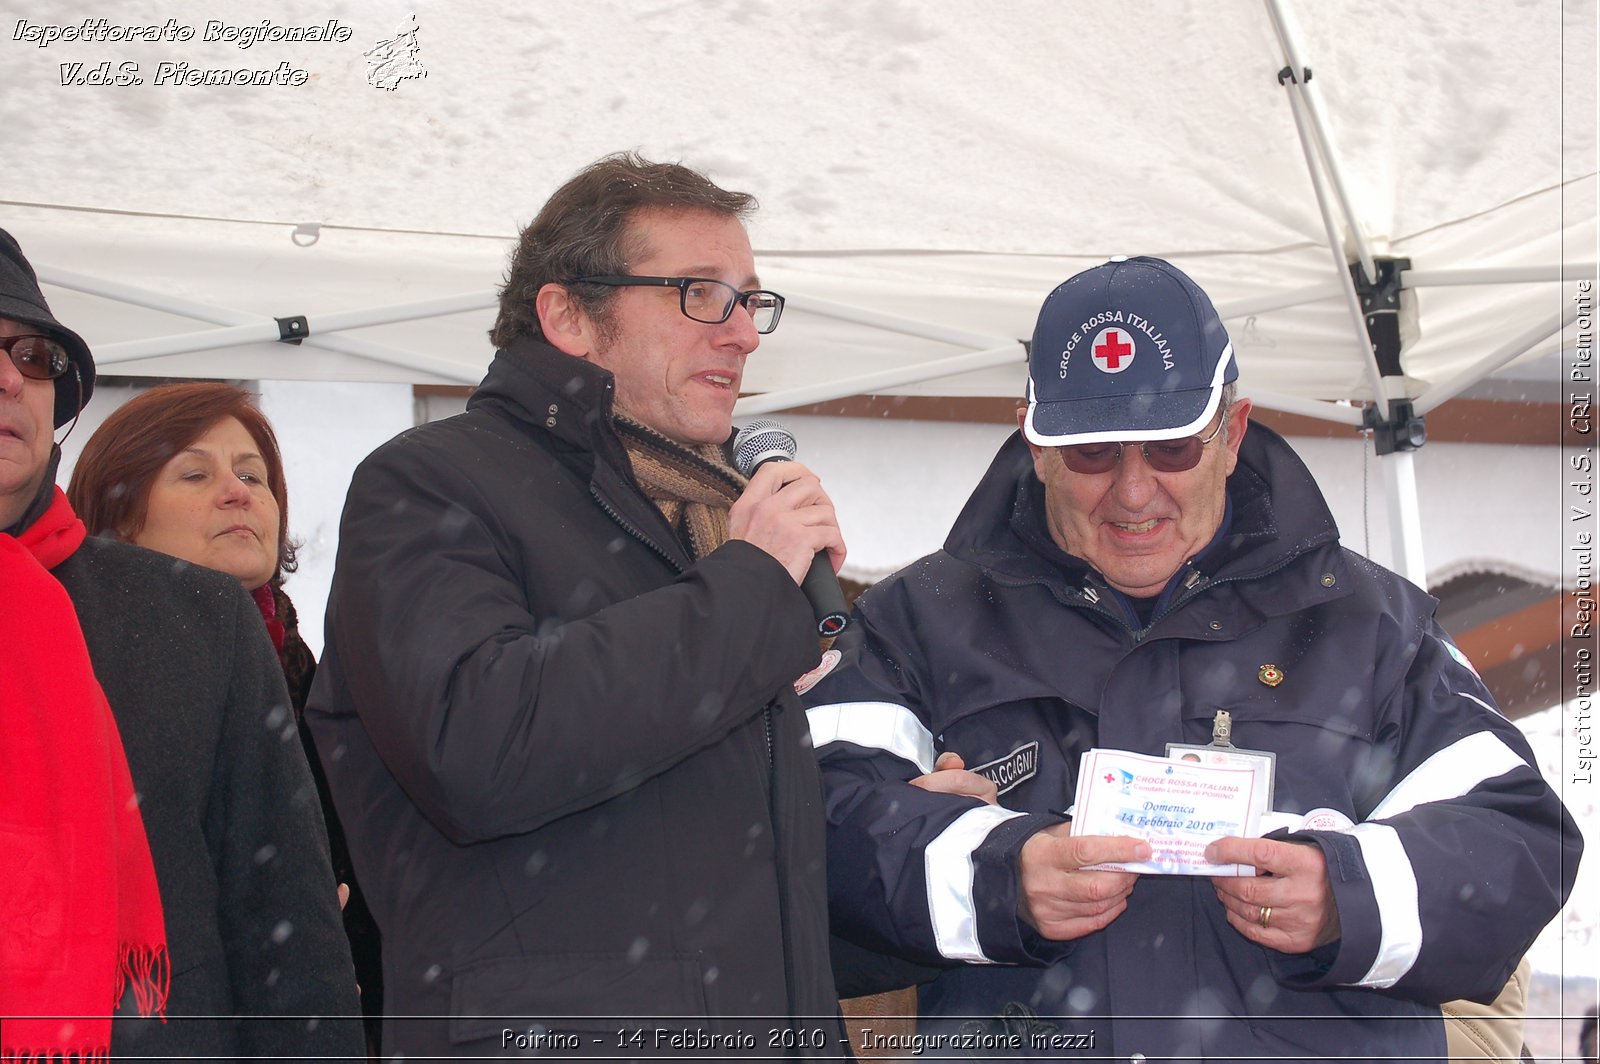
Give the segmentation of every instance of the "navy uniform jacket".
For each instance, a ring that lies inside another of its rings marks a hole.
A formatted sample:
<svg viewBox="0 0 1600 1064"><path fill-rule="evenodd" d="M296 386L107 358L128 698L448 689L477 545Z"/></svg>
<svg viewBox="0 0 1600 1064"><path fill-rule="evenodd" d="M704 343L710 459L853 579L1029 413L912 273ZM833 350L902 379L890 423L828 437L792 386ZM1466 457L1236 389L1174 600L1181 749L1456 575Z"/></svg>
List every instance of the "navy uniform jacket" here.
<svg viewBox="0 0 1600 1064"><path fill-rule="evenodd" d="M958 1031L960 1018L1036 1014L1061 1046L1114 1056L1209 1058L1376 1056L1439 1059L1446 1053L1437 1003L1463 997L1490 1000L1570 891L1582 843L1571 818L1535 768L1528 745L1433 619L1434 599L1338 544L1337 529L1307 469L1276 434L1252 425L1229 483L1228 519L1216 542L1174 577L1146 628L1092 569L1053 545L1043 525L1043 495L1020 435L1007 442L959 518L944 548L869 591L839 646L843 661L805 696L828 795L830 898L836 932L863 945L949 968L921 990L924 1029ZM1293 813L1334 809L1353 826L1289 836L1320 846L1327 860L1343 938L1301 957L1261 949L1231 928L1207 878L1141 876L1122 915L1104 930L1068 943L1046 941L1017 917L1017 854L1029 834L1065 818L1081 752L1095 746L1162 756L1167 742L1208 743L1217 710L1231 712L1236 746L1277 752L1275 809ZM999 808L906 785L948 749L1001 784ZM1276 687L1260 679L1266 664L1283 674Z"/></svg>

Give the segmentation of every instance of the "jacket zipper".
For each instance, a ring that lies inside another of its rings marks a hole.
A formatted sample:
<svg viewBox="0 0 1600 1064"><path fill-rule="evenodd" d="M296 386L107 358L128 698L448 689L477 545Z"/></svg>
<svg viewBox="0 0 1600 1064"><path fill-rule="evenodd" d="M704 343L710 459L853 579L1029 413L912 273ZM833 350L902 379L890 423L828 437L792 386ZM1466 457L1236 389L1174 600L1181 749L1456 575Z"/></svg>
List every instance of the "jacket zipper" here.
<svg viewBox="0 0 1600 1064"><path fill-rule="evenodd" d="M993 569L985 569L990 578L1003 585L1016 588L1024 588L1042 583L1055 599L1063 605L1095 613L1112 621L1128 633L1136 644L1141 635L1132 628L1124 617L1099 603L1099 593L1092 588L1074 589L1064 594L1055 584L1045 580L1017 579L1004 575Z"/></svg>
<svg viewBox="0 0 1600 1064"><path fill-rule="evenodd" d="M604 498L596 487L591 482L590 493L606 514L626 532L666 561L679 573L685 572L684 568L668 553L644 533L629 522ZM771 709L771 702L763 707L763 738L769 774L775 770L775 756L773 748Z"/></svg>
<svg viewBox="0 0 1600 1064"><path fill-rule="evenodd" d="M679 573L686 571L681 565L652 539L625 519L601 494L591 482L590 494L606 514L627 533L661 557ZM774 832L774 845L778 847L775 786L776 782L772 727L771 702L763 706L763 741L768 769L768 793L769 816ZM791 1012L794 1007L793 1001L795 976L792 962L786 949L785 970L788 993L791 999ZM783 920L783 933L787 941L790 934L786 916ZM778 891L780 905L784 904L781 887Z"/></svg>
<svg viewBox="0 0 1600 1064"><path fill-rule="evenodd" d="M625 519L601 494L591 482L590 487L591 495L607 515L626 532L650 549L669 564L677 572L681 574L685 571L684 567L664 549L648 536Z"/></svg>
<svg viewBox="0 0 1600 1064"><path fill-rule="evenodd" d="M775 871L782 865L782 848L777 831L778 826L776 786L777 782L772 725L772 701L763 706L763 740L768 768L768 791L769 815L774 835L775 852L778 856ZM664 560L678 573L685 573L685 568L654 540L623 517L606 499L592 481L589 486L591 495L608 517L627 533ZM777 895L782 912L780 922L785 943L784 960L786 989L790 1002L791 1013L796 1011L796 976L792 951L786 946L791 937L786 898L780 883Z"/></svg>
<svg viewBox="0 0 1600 1064"><path fill-rule="evenodd" d="M1300 551L1287 556L1269 568L1249 573L1209 580L1203 578L1183 594L1174 598L1167 608L1152 616L1151 626L1163 617L1170 614L1196 597L1203 591L1224 584L1266 578L1285 568L1301 557L1304 552Z"/></svg>
<svg viewBox="0 0 1600 1064"><path fill-rule="evenodd" d="M621 516L604 498L592 483L590 489L592 495L605 513L626 532L645 545L669 563L679 573L685 572L683 567L655 542ZM775 760L772 735L771 702L763 707L763 738L769 772L775 769Z"/></svg>
<svg viewBox="0 0 1600 1064"><path fill-rule="evenodd" d="M773 746L771 709L772 703L770 702L763 706L763 733L769 771L769 779L775 779L775 758Z"/></svg>

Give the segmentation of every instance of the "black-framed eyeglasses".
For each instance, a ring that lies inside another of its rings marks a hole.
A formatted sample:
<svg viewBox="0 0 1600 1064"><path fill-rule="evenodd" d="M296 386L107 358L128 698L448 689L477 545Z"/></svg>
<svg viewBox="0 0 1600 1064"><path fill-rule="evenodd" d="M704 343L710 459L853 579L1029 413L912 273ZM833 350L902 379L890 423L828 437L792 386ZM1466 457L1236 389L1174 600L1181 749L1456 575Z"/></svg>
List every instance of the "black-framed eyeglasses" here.
<svg viewBox="0 0 1600 1064"><path fill-rule="evenodd" d="M0 346L10 358L19 373L26 378L41 380L51 380L62 376L66 371L70 362L68 351L60 342L43 335L28 334L0 338Z"/></svg>
<svg viewBox="0 0 1600 1064"><path fill-rule="evenodd" d="M784 306L784 297L774 292L760 289L740 291L728 284L710 278L625 275L599 275L577 278L575 283L589 283L615 287L676 287L680 294L680 310L688 318L706 324L719 324L727 321L736 305L743 305L748 312L758 333L769 334L775 330Z"/></svg>
<svg viewBox="0 0 1600 1064"><path fill-rule="evenodd" d="M1176 473L1191 470L1199 464L1205 447L1219 435L1228 418L1225 411L1223 417L1213 431L1204 437L1194 436L1170 440L1110 442L1061 446L1060 451L1068 470L1079 474L1096 475L1111 471L1120 463L1124 446L1138 446L1146 462L1157 472Z"/></svg>

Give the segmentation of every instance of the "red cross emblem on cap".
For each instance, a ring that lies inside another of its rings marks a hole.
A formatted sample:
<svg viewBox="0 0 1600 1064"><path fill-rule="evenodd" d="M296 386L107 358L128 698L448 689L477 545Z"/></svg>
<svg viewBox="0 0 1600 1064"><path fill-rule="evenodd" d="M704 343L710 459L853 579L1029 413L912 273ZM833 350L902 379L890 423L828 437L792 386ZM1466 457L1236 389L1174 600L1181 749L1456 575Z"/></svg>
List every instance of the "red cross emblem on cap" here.
<svg viewBox="0 0 1600 1064"><path fill-rule="evenodd" d="M1130 367L1135 355L1134 343L1131 334L1120 328L1111 327L1102 330L1095 338L1091 348L1092 357L1095 363L1103 372L1118 373Z"/></svg>

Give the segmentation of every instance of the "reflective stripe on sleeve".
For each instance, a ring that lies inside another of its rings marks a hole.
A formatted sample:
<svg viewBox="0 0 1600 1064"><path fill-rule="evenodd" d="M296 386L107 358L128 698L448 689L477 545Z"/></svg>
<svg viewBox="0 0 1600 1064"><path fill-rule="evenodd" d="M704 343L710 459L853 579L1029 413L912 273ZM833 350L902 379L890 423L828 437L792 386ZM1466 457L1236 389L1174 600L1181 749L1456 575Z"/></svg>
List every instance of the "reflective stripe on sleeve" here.
<svg viewBox="0 0 1600 1064"><path fill-rule="evenodd" d="M818 706L808 710L807 715L813 748L820 751L831 742L844 741L868 748L886 751L911 763L922 773L932 772L935 758L932 735L907 707L887 702L853 702Z"/></svg>
<svg viewBox="0 0 1600 1064"><path fill-rule="evenodd" d="M1422 804L1459 798L1487 780L1527 764L1494 733L1483 731L1467 736L1436 752L1415 768L1384 797L1366 819L1370 821L1381 820L1407 812Z"/></svg>
<svg viewBox="0 0 1600 1064"><path fill-rule="evenodd" d="M1379 822L1408 812L1421 805L1457 799L1487 780L1527 764L1494 733L1485 731L1466 736L1428 757L1395 786L1368 815L1367 822L1350 829L1360 846L1379 911L1380 946L1372 967L1356 985L1380 989L1391 987L1414 966L1422 944L1417 878L1397 831Z"/></svg>
<svg viewBox="0 0 1600 1064"><path fill-rule="evenodd" d="M973 854L997 825L1025 814L985 804L962 815L927 845L925 852L926 885L931 925L938 951L948 959L973 963L995 963L983 953L978 939L975 902L973 897L975 873Z"/></svg>
<svg viewBox="0 0 1600 1064"><path fill-rule="evenodd" d="M1407 973L1416 962L1422 943L1417 882L1415 872L1394 829L1382 824L1363 823L1349 830L1360 846L1379 913L1380 939L1376 957L1369 971L1353 985L1381 989L1390 987Z"/></svg>

